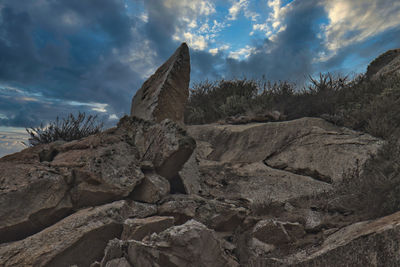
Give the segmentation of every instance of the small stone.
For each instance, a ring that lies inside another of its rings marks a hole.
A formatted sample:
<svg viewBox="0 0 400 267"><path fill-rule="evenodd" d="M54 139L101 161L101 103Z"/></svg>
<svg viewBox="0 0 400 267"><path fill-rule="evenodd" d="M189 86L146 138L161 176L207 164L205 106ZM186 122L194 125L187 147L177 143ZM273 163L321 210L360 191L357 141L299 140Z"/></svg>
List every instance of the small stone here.
<svg viewBox="0 0 400 267"><path fill-rule="evenodd" d="M149 203L155 203L165 196L169 194L170 190L170 185L168 181L164 178L156 174L152 174L145 177L141 184L136 187L132 193L132 199L138 201Z"/></svg>

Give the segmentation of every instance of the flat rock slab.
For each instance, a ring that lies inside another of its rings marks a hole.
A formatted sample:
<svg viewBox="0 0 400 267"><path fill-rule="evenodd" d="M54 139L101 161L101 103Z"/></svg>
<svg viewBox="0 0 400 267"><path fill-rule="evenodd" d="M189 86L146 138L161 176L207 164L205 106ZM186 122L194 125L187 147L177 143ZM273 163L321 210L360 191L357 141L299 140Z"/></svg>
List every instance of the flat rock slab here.
<svg viewBox="0 0 400 267"><path fill-rule="evenodd" d="M251 163L224 163L213 161L205 161L200 166L202 194L211 196L215 198L221 197L234 200L243 199L247 199L256 211L267 207L272 204L283 203L304 197L308 197L331 190L332 186L331 184L305 176L272 168L261 162Z"/></svg>
<svg viewBox="0 0 400 267"><path fill-rule="evenodd" d="M249 124L245 125L218 125L214 124L208 125L188 126L188 132L197 141L208 142L210 151L204 160L208 160L224 162L248 163L263 162L272 168L284 170L297 174L312 177L317 180L328 182L341 181L343 173L358 168L362 169L365 162L378 152L384 141L366 134L353 131L346 128L338 127L322 119L316 118L303 118L291 121Z"/></svg>
<svg viewBox="0 0 400 267"><path fill-rule="evenodd" d="M84 266L88 266L92 263L101 259L105 248L109 240L120 236L123 228L122 224L124 220L130 217L138 217L140 218L150 216L157 212L156 207L152 205L133 202L122 201L120 201L93 208L89 208L81 210L67 217L50 227L23 240L0 245L0 266L69 266L73 265Z"/></svg>
<svg viewBox="0 0 400 267"><path fill-rule="evenodd" d="M183 123L184 117L184 109L189 95L190 69L190 61L189 48L184 42L175 52L142 86L133 97L131 109L131 116L135 116L147 120L159 122L167 118L180 123Z"/></svg>

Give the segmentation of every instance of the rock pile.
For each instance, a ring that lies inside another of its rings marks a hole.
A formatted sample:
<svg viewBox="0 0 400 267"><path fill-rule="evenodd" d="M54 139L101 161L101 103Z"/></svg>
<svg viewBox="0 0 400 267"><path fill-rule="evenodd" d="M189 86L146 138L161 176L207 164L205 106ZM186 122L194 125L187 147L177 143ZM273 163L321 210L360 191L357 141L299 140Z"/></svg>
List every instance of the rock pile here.
<svg viewBox="0 0 400 267"><path fill-rule="evenodd" d="M319 118L304 118L296 120L232 125L217 124L182 127L183 108L186 101L190 70L188 48L184 43L167 62L146 82L133 99L132 117L123 117L116 127L95 135L68 143L62 142L36 146L0 159L0 266L99 266L103 267L158 266L341 266L397 266L400 261L398 253L400 217L398 213L373 221L358 222L356 217L337 209L325 209L313 200L324 196L332 190L334 184L341 184L345 172L357 170L361 173L382 145L382 141L371 136L338 127Z"/></svg>

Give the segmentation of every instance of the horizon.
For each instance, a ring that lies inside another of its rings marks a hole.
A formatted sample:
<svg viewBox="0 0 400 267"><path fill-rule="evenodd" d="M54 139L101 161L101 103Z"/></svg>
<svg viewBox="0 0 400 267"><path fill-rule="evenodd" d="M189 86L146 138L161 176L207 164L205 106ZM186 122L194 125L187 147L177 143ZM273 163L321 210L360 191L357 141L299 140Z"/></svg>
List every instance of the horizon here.
<svg viewBox="0 0 400 267"><path fill-rule="evenodd" d="M0 157L22 150L28 137L24 128L33 127L79 111L98 115L108 127L115 124L120 117L129 112L132 97L145 81L174 51L183 41L189 45L191 56L191 84L206 80L240 78L259 79L263 77L270 81L287 81L295 83L300 87L305 83L307 75L330 72L344 75L364 73L369 63L387 50L400 48L400 2L393 0L338 0L334 1L318 0L301 1L297 0L192 0L116 0L60 1L40 0L21 3L13 0L3 0L0 4Z"/></svg>

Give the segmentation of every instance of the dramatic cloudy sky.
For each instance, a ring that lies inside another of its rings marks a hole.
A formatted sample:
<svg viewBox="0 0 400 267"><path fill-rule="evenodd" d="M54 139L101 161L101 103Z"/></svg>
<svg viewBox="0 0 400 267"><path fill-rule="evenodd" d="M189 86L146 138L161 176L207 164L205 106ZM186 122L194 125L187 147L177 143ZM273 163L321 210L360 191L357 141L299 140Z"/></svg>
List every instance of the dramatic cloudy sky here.
<svg viewBox="0 0 400 267"><path fill-rule="evenodd" d="M368 63L379 54L389 49L400 47L400 1L395 0L160 0L0 0L0 156L22 149L20 141L25 138L24 127L34 126L79 110L98 114L108 125L112 125L124 114L129 112L131 98L142 83L183 41L187 42L191 48L192 66L192 81L236 77L265 77L270 80L289 80L302 84L306 75L329 71L347 74L364 72Z"/></svg>

